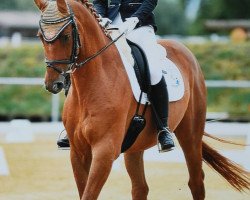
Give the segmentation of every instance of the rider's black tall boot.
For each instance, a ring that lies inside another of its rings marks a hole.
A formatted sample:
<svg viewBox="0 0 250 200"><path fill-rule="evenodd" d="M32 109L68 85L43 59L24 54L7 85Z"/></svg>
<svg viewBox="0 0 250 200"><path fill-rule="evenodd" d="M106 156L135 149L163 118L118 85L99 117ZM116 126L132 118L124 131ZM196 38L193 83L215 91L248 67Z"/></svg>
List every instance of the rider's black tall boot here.
<svg viewBox="0 0 250 200"><path fill-rule="evenodd" d="M158 130L158 134L159 150L160 152L164 152L172 150L175 145L174 144L172 136L172 132L170 130L168 126L168 106L169 102L168 93L166 85L165 79L163 76L161 80L158 84L151 86L151 92L150 99L152 104L153 112L154 116L155 114L157 128Z"/></svg>

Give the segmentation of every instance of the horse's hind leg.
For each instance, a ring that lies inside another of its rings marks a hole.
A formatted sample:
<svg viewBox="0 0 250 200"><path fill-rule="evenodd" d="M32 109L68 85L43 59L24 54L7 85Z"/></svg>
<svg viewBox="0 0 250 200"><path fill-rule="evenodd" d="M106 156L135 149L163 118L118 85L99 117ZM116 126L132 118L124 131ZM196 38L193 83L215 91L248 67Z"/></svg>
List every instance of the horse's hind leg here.
<svg viewBox="0 0 250 200"><path fill-rule="evenodd" d="M148 186L146 182L144 170L143 153L144 152L137 152L135 153L125 153L124 156L126 168L131 180L132 184L132 199L135 200L147 200L148 190Z"/></svg>
<svg viewBox="0 0 250 200"><path fill-rule="evenodd" d="M189 173L189 186L192 193L193 197L194 200L203 200L205 197L205 192L203 180L204 178L204 174L202 168L202 152L201 139L195 138L196 136L192 134L198 133L196 129L190 124L192 122L183 122L178 128L175 132L175 133L182 148L184 153Z"/></svg>
<svg viewBox="0 0 250 200"><path fill-rule="evenodd" d="M199 98L199 96L195 99L199 99L199 102L195 102L193 98L190 101L187 110L181 122L175 131L175 133L182 148L184 153L189 173L189 186L193 196L193 200L204 200L205 198L204 177L204 173L202 169L202 137L204 132L205 120L205 102L204 97Z"/></svg>

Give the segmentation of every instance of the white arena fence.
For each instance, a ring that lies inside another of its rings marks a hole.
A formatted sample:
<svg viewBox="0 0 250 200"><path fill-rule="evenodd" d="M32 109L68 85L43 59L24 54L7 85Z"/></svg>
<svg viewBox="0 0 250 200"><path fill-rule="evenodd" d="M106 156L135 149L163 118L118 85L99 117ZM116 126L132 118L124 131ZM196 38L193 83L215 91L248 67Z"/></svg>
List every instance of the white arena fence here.
<svg viewBox="0 0 250 200"><path fill-rule="evenodd" d="M4 77L0 77L0 85L28 85L32 86L39 85L44 85L44 79L42 78L24 78L26 77L20 78ZM221 80L216 81L212 80L207 80L206 82L206 86L210 88L250 88L250 81L235 81L227 80L229 81ZM52 106L51 109L51 118L53 122L55 122L59 120L60 116L60 99L58 94L54 95L55 94L52 94L51 101Z"/></svg>
<svg viewBox="0 0 250 200"><path fill-rule="evenodd" d="M26 85L31 86L44 85L44 79L42 78L24 78L26 77L20 78L4 77L0 77L0 85ZM60 115L60 99L58 94L54 95L55 94L52 94L51 99L51 105L52 103L51 110L51 118L53 122L55 122L59 121Z"/></svg>

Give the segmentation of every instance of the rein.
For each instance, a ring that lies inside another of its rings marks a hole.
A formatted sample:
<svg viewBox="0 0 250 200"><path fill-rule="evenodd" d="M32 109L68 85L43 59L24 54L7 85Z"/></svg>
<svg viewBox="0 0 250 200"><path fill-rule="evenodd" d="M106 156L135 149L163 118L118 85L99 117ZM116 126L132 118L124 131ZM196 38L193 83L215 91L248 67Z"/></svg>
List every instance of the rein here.
<svg viewBox="0 0 250 200"><path fill-rule="evenodd" d="M121 38L125 33L123 33L125 32L121 33L118 37L113 40L108 44L99 50L98 52L91 56L87 58L83 61L79 63L75 63L77 69L78 68L79 68L84 65L88 62L90 61L99 55L107 49L113 44Z"/></svg>
<svg viewBox="0 0 250 200"><path fill-rule="evenodd" d="M79 34L73 11L72 11L69 6L70 14L71 15L55 20L47 20L41 19L39 22L39 30L45 42L50 43L52 43L58 39L59 39L61 33L70 25L72 26L73 44L72 51L71 55L69 59L55 60L50 60L46 58L45 59L45 64L46 62L48 68L52 68L54 70L58 73L65 77L72 73L77 69L82 67L87 63L93 59L98 56L107 49L124 35L126 33L122 33L116 38L102 48L93 55L80 62L77 62L79 53L79 50L81 46L80 41ZM54 37L50 38L46 37L45 32L42 27L42 24L51 25L57 24L65 22L66 22L59 30L57 34ZM56 66L58 64L67 64L69 68L65 71Z"/></svg>

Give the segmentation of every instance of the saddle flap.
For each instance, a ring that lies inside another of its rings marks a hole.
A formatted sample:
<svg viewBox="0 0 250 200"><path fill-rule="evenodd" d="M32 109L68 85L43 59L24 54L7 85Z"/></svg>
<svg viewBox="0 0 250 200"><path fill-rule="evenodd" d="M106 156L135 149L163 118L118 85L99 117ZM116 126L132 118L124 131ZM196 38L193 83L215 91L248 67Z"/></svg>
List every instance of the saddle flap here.
<svg viewBox="0 0 250 200"><path fill-rule="evenodd" d="M147 59L144 52L143 51L138 45L128 40L127 41L131 49L133 58L134 58L135 63L134 65L134 69L138 82L140 86L141 91L147 93L151 82L150 79L150 75L148 63Z"/></svg>

